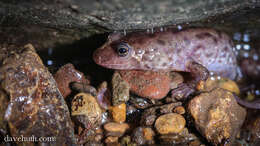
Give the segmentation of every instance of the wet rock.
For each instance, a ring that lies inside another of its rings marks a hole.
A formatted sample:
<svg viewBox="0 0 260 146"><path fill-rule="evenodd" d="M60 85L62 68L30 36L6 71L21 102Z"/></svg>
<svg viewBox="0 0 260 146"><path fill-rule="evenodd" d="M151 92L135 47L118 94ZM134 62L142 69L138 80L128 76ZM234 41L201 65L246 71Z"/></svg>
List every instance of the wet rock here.
<svg viewBox="0 0 260 146"><path fill-rule="evenodd" d="M5 115L5 120L7 120L10 128L11 135L19 137L20 136L29 137L33 135L38 138L41 137L49 137L51 136L56 137L56 141L50 142L50 144L57 145L73 145L76 143L76 139L74 135L74 131L68 108L62 96L59 91L54 79L42 62L32 45L27 45L24 47L13 51L4 59L0 68L0 79L1 87L10 99Z"/></svg>
<svg viewBox="0 0 260 146"><path fill-rule="evenodd" d="M200 141L197 139L195 140L190 142L189 145L190 146L205 146L203 145L202 145Z"/></svg>
<svg viewBox="0 0 260 146"><path fill-rule="evenodd" d="M129 99L129 90L130 88L128 83L122 79L119 73L115 72L112 78L112 104L115 105L119 105L119 104L127 102Z"/></svg>
<svg viewBox="0 0 260 146"><path fill-rule="evenodd" d="M179 102L174 103L167 104L160 106L156 106L149 108L143 111L145 112L142 113L141 120L141 125L148 126L152 126L156 118L162 114L171 113L175 107L179 106L183 103Z"/></svg>
<svg viewBox="0 0 260 146"><path fill-rule="evenodd" d="M167 95L170 89L171 77L170 79L169 72L155 72L151 71L131 70L127 70L125 71L119 71L119 72L124 80L128 83L129 83L131 92L132 92L137 95L143 97L155 99L161 99Z"/></svg>
<svg viewBox="0 0 260 146"><path fill-rule="evenodd" d="M97 90L97 100L100 106L105 109L108 109L109 106L111 106L111 101L110 103L111 96L112 96L110 91L107 86L107 82L103 81L105 82L102 82L99 86Z"/></svg>
<svg viewBox="0 0 260 146"><path fill-rule="evenodd" d="M114 136L108 136L107 138L106 136L105 143L118 143L118 137Z"/></svg>
<svg viewBox="0 0 260 146"><path fill-rule="evenodd" d="M155 135L154 131L150 128L140 127L138 127L133 131L132 136L132 141L136 143L138 145L153 144L154 144L153 136Z"/></svg>
<svg viewBox="0 0 260 146"><path fill-rule="evenodd" d="M129 129L129 125L125 123L121 123L109 122L110 123L106 123L104 126L105 132L106 130L106 135L109 136L116 136L120 137L121 136L125 134L123 133L127 132L125 131Z"/></svg>
<svg viewBox="0 0 260 146"><path fill-rule="evenodd" d="M160 135L158 139L159 139L160 144L169 145L188 145L188 143L197 139L197 138L194 134L190 133L189 132L187 128L184 128L181 133L176 133L166 134Z"/></svg>
<svg viewBox="0 0 260 146"><path fill-rule="evenodd" d="M64 98L65 98L71 93L70 84L70 83L74 82L78 82L86 84L86 85L90 83L89 82L84 76L84 74L75 69L75 67L71 64L70 63L63 66L55 73L54 77L57 83L59 89Z"/></svg>
<svg viewBox="0 0 260 146"><path fill-rule="evenodd" d="M112 106L110 107L110 111L114 121L120 123L125 122L126 118L126 105L127 104L123 103L122 104L114 106Z"/></svg>
<svg viewBox="0 0 260 146"><path fill-rule="evenodd" d="M73 116L82 124L83 124L85 128L88 128L89 126L93 128L94 127L99 126L99 124L101 124L102 115L102 111L98 104L96 99L91 95L86 93L80 93L76 95L75 96L72 101L71 106L72 111L71 114Z"/></svg>
<svg viewBox="0 0 260 146"><path fill-rule="evenodd" d="M168 113L170 114L165 114L157 118L155 123L155 127L158 133L163 134L178 133L182 131L184 129L186 122L183 116L180 115L175 113Z"/></svg>
<svg viewBox="0 0 260 146"><path fill-rule="evenodd" d="M72 84L71 82L71 88L79 93L81 92L86 93L88 93L92 95L93 96L97 96L97 91L93 86L89 85L88 85L84 83L73 82Z"/></svg>
<svg viewBox="0 0 260 146"><path fill-rule="evenodd" d="M0 89L0 106L1 104L0 109L0 137L2 134L2 136L6 135L8 131L7 130L7 123L4 119L5 112L7 108L9 100L8 102L8 98L6 94Z"/></svg>
<svg viewBox="0 0 260 146"><path fill-rule="evenodd" d="M177 106L174 110L175 113L183 115L184 113L185 115L185 111L186 112L184 107L182 106Z"/></svg>
<svg viewBox="0 0 260 146"><path fill-rule="evenodd" d="M240 92L238 85L233 81L227 78L225 78L218 76L212 76L208 78L203 85L203 88L202 86L201 91L210 91L214 89L215 88L219 88L217 87L222 88L228 90L228 91L236 93L238 95Z"/></svg>
<svg viewBox="0 0 260 146"><path fill-rule="evenodd" d="M133 106L139 109L144 109L153 105L153 103L150 103L152 102L148 100L150 99L142 98L139 97L130 95L130 100L129 100L132 105L133 103Z"/></svg>
<svg viewBox="0 0 260 146"><path fill-rule="evenodd" d="M197 129L202 135L206 137L208 141L216 145L226 143L232 143L244 120L246 115L246 110L238 105L232 93L224 89L217 88L207 93L202 93L194 98L189 102L188 108L189 112L195 121L195 125Z"/></svg>

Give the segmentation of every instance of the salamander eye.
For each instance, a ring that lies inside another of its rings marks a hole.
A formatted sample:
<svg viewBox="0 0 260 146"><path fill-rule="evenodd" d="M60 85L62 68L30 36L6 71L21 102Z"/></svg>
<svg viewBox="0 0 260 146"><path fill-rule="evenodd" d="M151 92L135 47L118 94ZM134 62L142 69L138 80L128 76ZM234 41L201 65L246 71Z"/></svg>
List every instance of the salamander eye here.
<svg viewBox="0 0 260 146"><path fill-rule="evenodd" d="M129 53L130 48L129 47L126 43L124 43L120 44L117 48L117 52L120 57L124 57L128 55Z"/></svg>

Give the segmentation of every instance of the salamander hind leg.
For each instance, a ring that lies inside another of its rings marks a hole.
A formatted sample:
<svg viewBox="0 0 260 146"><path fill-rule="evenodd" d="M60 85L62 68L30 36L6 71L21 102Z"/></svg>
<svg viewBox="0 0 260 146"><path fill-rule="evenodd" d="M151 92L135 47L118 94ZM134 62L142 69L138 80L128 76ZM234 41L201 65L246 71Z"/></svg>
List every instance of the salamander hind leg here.
<svg viewBox="0 0 260 146"><path fill-rule="evenodd" d="M206 81L209 75L209 71L202 65L194 61L192 61L187 64L187 70L190 72L193 79L190 81L188 81L185 83L180 84L179 86L171 91L171 97L176 99L179 100L184 100L186 99L196 91L196 86L197 88L198 83L202 83L199 81Z"/></svg>

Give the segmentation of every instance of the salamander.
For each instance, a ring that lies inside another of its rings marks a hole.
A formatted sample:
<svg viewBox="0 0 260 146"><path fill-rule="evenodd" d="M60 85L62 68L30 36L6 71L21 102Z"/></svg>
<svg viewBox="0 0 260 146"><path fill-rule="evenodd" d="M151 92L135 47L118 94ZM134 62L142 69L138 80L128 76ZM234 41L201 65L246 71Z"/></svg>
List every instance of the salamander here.
<svg viewBox="0 0 260 146"><path fill-rule="evenodd" d="M140 32L133 32L126 35L119 33L114 33L108 36L108 39L106 43L95 51L93 55L93 59L97 64L107 68L123 70L130 70L134 69L141 70L149 70L158 71L162 70L167 71L178 71L194 73L201 76L204 74L200 72L202 71L204 66L207 70L226 78L235 79L238 73L238 66L232 40L226 33L210 28L188 28L183 30L169 29L165 31L155 31L154 33ZM249 103L236 98L240 104L250 108L260 108L260 103Z"/></svg>
<svg viewBox="0 0 260 146"><path fill-rule="evenodd" d="M236 56L233 50L233 44L228 35L222 32L207 28L191 28L179 31L174 29L169 29L166 31L157 31L153 33L141 32L135 32L124 35L117 33L109 34L108 41L94 52L93 58L96 63L104 67L114 69L121 69L126 70L130 69L147 70L152 70L156 71L161 70L168 70L175 71L192 72L192 67L191 62L195 62L202 65L210 71L214 72L219 75L233 79L237 76L237 63Z"/></svg>

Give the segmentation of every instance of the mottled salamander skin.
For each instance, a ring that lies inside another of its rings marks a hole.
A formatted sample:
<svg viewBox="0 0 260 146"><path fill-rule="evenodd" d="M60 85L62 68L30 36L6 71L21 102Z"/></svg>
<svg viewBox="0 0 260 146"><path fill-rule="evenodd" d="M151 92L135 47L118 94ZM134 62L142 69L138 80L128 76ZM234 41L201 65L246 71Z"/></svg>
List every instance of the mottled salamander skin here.
<svg viewBox="0 0 260 146"><path fill-rule="evenodd" d="M233 51L233 45L232 41L227 34L213 29L203 28L190 28L185 30L177 31L173 29L169 29L166 31L160 31L152 33L142 32L136 32L130 33L124 36L118 33L114 33L108 37L108 41L94 52L93 58L96 63L104 67L114 69L122 69L126 70L129 69L152 70L156 71L159 70L165 70L191 72L187 66L188 62L194 61L206 67L208 70L225 77L232 79L236 78L237 70L237 64L236 57ZM127 53L119 55L118 49L123 46L127 49Z"/></svg>

